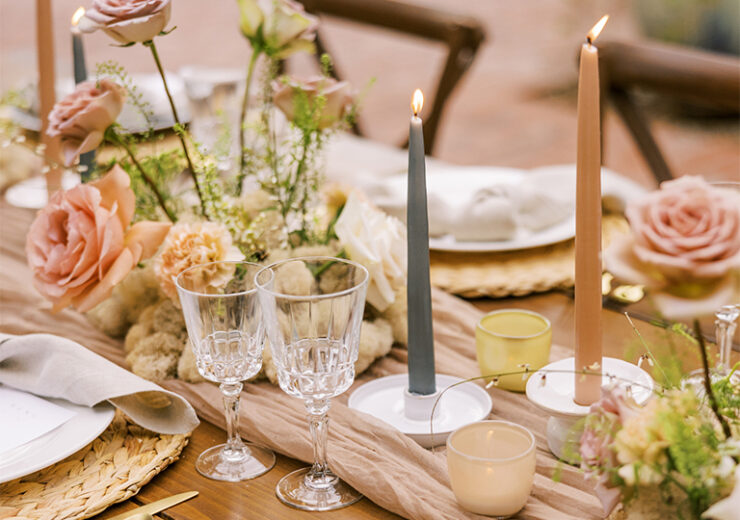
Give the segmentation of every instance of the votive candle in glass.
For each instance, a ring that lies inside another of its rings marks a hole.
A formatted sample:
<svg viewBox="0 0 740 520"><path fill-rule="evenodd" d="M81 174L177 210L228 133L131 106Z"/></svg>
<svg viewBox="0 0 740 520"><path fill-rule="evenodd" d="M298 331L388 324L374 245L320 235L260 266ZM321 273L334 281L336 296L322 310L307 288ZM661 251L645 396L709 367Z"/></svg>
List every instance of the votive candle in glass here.
<svg viewBox="0 0 740 520"><path fill-rule="evenodd" d="M526 366L533 372L545 366L549 360L552 332L549 320L540 314L531 311L518 309L505 309L492 312L482 317L476 328L476 341L477 357L482 376L521 371ZM520 392L524 392L529 373L498 377L497 387Z"/></svg>
<svg viewBox="0 0 740 520"><path fill-rule="evenodd" d="M460 506L473 513L504 518L514 515L524 507L531 492L535 471L535 439L532 433L524 427L507 421L489 420L469 424L453 432L447 439L447 459L449 476L452 489Z"/></svg>

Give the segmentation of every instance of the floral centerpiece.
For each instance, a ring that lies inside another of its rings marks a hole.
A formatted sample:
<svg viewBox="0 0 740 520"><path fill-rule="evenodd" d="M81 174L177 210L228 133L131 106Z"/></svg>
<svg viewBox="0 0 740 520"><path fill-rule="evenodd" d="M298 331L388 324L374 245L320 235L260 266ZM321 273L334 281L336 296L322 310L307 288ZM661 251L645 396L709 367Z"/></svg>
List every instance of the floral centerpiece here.
<svg viewBox="0 0 740 520"><path fill-rule="evenodd" d="M629 387L614 385L603 390L602 399L592 406L586 419L580 443L580 459L585 473L596 481L596 491L610 519L709 518L717 520L734 520L740 512L740 380L732 373L719 379L710 377L704 341L699 341L704 367L704 378L700 388L687 384L661 387L645 406L639 407L630 396ZM643 357L653 362L654 358L650 354Z"/></svg>
<svg viewBox="0 0 740 520"><path fill-rule="evenodd" d="M61 141L59 164L74 168L82 154L106 144L120 153L91 173L94 181L55 194L33 223L26 245L36 289L53 303L54 311L72 305L109 334L125 337L126 360L134 372L155 381L173 377L199 381L174 284L175 276L192 265L225 260L245 260L265 263L308 254L347 257L366 265L371 276L357 368L361 373L378 357L388 354L394 342L406 344L406 230L402 223L376 209L359 194L336 186L325 186L322 177L322 150L332 134L352 123L359 105L350 84L332 79L330 57L321 56L322 74L305 79L280 75L280 60L296 52L313 52L317 20L292 0L275 0L264 5L253 0L239 0L239 26L251 49L238 132L239 147L235 170L221 171L215 157L194 141L178 117L155 41L167 35L172 6L171 0L95 0L78 27L83 31L102 30L123 47L141 44L150 50L172 110L177 147L158 153L141 153L141 143L157 138L149 131L142 136L127 132L115 122L127 99L148 118L149 109L122 68L110 61L98 66L98 78L78 85L75 91L57 104L49 115L48 135ZM264 374L275 383L275 370L265 350ZM261 86L256 95L249 94L252 82Z"/></svg>

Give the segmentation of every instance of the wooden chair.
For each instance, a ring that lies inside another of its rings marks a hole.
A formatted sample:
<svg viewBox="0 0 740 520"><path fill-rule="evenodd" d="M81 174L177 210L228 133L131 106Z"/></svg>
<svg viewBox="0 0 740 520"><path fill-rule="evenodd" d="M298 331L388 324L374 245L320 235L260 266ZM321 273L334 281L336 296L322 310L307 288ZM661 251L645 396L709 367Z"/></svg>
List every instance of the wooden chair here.
<svg viewBox="0 0 740 520"><path fill-rule="evenodd" d="M441 73L435 93L426 97L433 100L432 109L425 118L424 131L425 152L430 155L434 146L438 128L447 100L457 84L472 63L479 47L485 36L484 28L475 18L450 13L436 9L408 4L393 0L300 0L308 12L381 27L427 39L439 41L446 44L448 48L448 55ZM318 56L327 51L320 33L317 37ZM338 79L339 74L335 65L333 73ZM355 128L355 133L361 134L359 128Z"/></svg>
<svg viewBox="0 0 740 520"><path fill-rule="evenodd" d="M740 60L733 57L678 46L652 43L600 42L599 47L602 93L602 98L608 97L626 124L658 183L674 177L652 134L643 113L637 105L632 90L637 88L651 90L661 95L703 106L720 109L731 114L740 112Z"/></svg>

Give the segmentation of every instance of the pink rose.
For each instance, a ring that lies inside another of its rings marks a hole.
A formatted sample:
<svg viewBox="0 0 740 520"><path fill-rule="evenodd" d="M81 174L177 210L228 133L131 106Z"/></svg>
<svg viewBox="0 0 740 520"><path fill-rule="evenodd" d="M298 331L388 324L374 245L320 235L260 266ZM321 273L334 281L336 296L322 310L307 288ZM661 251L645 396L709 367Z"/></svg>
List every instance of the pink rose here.
<svg viewBox="0 0 740 520"><path fill-rule="evenodd" d="M86 312L109 296L115 285L120 282L139 261L154 254L169 230L171 224L156 222L138 222L129 228L135 205L135 196L130 187L130 177L117 165L100 180L55 193L46 207L40 210L27 235L26 248L27 260L32 271L34 285L41 294L52 302L55 312L71 304L82 312Z"/></svg>
<svg viewBox="0 0 740 520"><path fill-rule="evenodd" d="M660 188L639 201L628 204L626 214L632 229L632 238L615 242L606 255L607 267L617 276L639 283L667 282L671 283L721 278L727 273L740 267L740 192L725 188L714 187L699 177L687 176L662 183Z"/></svg>
<svg viewBox="0 0 740 520"><path fill-rule="evenodd" d="M613 447L616 435L626 421L638 414L640 409L636 403L628 397L623 387L615 386L603 387L601 400L593 404L589 411L580 440L579 452L581 457L582 468L588 476L594 475L598 476L595 491L602 504L605 514L609 514L621 499L621 491L610 482L608 470L618 467L616 452Z"/></svg>
<svg viewBox="0 0 740 520"><path fill-rule="evenodd" d="M295 116L295 107L300 95L304 96L310 107L314 105L320 97L324 99L324 104L319 117L318 125L320 129L325 129L339 122L345 115L348 108L352 102L352 97L349 83L343 81L339 82L333 79L322 76L315 76L303 80L292 77L285 76L274 82L274 103L285 115L288 120L293 121Z"/></svg>
<svg viewBox="0 0 740 520"><path fill-rule="evenodd" d="M592 471L616 466L616 455L611 446L617 433L625 422L639 413L640 408L626 393L623 387L616 386L602 388L602 396L599 401L591 405L580 442L580 453L584 470Z"/></svg>
<svg viewBox="0 0 740 520"><path fill-rule="evenodd" d="M93 32L98 29L102 29L112 38L123 44L149 41L165 29L171 14L171 0L93 0L92 7L86 11L78 26L82 32Z"/></svg>
<svg viewBox="0 0 740 520"><path fill-rule="evenodd" d="M93 150L99 146L103 140L106 129L115 121L123 107L125 96L124 89L112 81L103 78L97 86L95 82L89 81L78 84L75 91L57 103L49 114L47 134L52 137L60 137L62 157L58 158L67 166L72 166L78 159L80 154Z"/></svg>

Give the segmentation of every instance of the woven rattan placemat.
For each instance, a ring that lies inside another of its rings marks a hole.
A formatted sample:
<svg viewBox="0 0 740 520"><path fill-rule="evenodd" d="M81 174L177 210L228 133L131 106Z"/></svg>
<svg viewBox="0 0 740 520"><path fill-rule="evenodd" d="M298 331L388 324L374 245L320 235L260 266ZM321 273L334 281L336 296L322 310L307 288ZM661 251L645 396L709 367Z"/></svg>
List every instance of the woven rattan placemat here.
<svg viewBox="0 0 740 520"><path fill-rule="evenodd" d="M85 519L95 515L113 504L127 499L134 495L157 474L177 459L188 441L190 435L165 435L152 432L129 422L121 412L117 411L114 419L108 428L92 443L69 457L49 467L22 478L0 485L0 518L18 520L30 519L57 520Z"/></svg>
<svg viewBox="0 0 740 520"><path fill-rule="evenodd" d="M574 282L574 241L570 240L557 244L525 250L495 253L455 253L432 251L431 256L431 278L434 285L448 292L460 295L466 298L520 296L536 292L543 292L551 289L570 287ZM604 215L602 238L604 248L618 234L629 232L629 225L621 215Z"/></svg>

